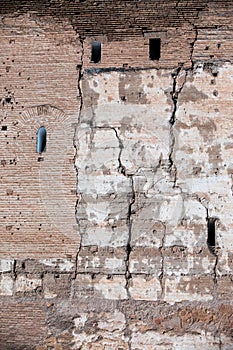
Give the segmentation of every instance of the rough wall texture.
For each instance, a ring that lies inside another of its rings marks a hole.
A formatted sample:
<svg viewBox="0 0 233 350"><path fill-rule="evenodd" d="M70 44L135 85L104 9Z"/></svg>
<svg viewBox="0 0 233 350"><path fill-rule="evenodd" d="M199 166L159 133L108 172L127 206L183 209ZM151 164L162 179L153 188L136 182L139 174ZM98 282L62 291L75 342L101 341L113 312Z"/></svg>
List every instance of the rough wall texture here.
<svg viewBox="0 0 233 350"><path fill-rule="evenodd" d="M1 172L0 203L0 292L1 298L0 350L103 349L107 350L232 349L233 328L232 279L233 257L232 197L233 107L232 25L233 15L232 1L50 1L1 1L0 96L1 100L0 113ZM149 38L161 38L161 59L154 61L149 59ZM46 153L36 153L37 130L42 124L47 129ZM102 60L96 64L90 61L92 40L102 41Z"/></svg>

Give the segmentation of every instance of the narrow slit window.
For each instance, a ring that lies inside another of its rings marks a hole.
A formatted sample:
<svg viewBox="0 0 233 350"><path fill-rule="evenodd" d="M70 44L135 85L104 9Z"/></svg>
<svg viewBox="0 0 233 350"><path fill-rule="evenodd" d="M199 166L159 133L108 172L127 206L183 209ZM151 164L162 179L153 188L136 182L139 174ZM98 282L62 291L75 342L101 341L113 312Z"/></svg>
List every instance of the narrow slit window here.
<svg viewBox="0 0 233 350"><path fill-rule="evenodd" d="M207 239L207 244L211 252L213 253L215 252L216 238L215 226L216 220L215 218L208 218L207 223L208 236Z"/></svg>
<svg viewBox="0 0 233 350"><path fill-rule="evenodd" d="M159 38L151 38L153 39L149 39L149 54L150 60L158 60L160 59L161 43L161 39Z"/></svg>
<svg viewBox="0 0 233 350"><path fill-rule="evenodd" d="M37 153L41 153L45 152L46 148L46 139L47 135L46 128L43 126L38 129L37 138Z"/></svg>
<svg viewBox="0 0 233 350"><path fill-rule="evenodd" d="M101 42L97 41L95 42L92 43L92 44L91 61L95 63L97 63L101 61Z"/></svg>

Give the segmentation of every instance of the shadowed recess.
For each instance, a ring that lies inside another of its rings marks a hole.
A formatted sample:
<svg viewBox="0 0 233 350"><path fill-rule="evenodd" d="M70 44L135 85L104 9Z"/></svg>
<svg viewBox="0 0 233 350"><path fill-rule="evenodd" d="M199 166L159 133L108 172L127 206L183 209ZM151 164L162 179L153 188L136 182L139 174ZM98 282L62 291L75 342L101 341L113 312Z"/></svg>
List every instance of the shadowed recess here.
<svg viewBox="0 0 233 350"><path fill-rule="evenodd" d="M91 61L95 63L97 63L101 61L101 42L97 41L95 42L92 43L92 44Z"/></svg>
<svg viewBox="0 0 233 350"><path fill-rule="evenodd" d="M161 42L160 38L154 38L149 40L149 56L151 60L159 60L160 58L160 54Z"/></svg>
<svg viewBox="0 0 233 350"><path fill-rule="evenodd" d="M46 130L44 126L43 126L38 129L37 138L37 153L41 153L45 152L46 148L46 138L47 134Z"/></svg>
<svg viewBox="0 0 233 350"><path fill-rule="evenodd" d="M215 230L215 225L216 219L214 218L208 218L207 223L208 235L207 239L207 243L209 247L215 247L216 241L215 235L216 237Z"/></svg>

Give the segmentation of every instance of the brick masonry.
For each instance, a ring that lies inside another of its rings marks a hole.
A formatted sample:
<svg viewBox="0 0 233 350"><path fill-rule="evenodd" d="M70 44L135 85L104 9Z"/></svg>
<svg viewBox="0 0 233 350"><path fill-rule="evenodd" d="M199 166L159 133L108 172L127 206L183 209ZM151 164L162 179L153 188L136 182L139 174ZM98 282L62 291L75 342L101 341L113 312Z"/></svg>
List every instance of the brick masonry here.
<svg viewBox="0 0 233 350"><path fill-rule="evenodd" d="M0 287L1 303L0 350L122 349L127 350L208 349L232 350L233 309L232 296L233 241L232 236L232 121L233 69L232 64L233 10L231 1L81 1L53 0L39 2L1 1L0 96L0 165L1 169L0 204ZM149 38L161 38L161 58L154 61L149 59ZM37 133L40 125L47 129L46 151L40 155L36 151ZM102 42L101 63L90 62L92 41ZM214 219L216 247L207 246L209 219Z"/></svg>

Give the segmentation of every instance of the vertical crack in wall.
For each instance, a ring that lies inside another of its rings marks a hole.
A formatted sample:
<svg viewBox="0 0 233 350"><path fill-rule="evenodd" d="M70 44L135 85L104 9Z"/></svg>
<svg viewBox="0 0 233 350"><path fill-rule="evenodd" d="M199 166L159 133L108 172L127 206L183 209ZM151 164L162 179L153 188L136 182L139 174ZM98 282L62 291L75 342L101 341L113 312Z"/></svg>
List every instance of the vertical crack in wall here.
<svg viewBox="0 0 233 350"><path fill-rule="evenodd" d="M130 302L127 299L126 303L120 304L119 305L119 311L123 313L125 318L125 325L123 331L124 336L128 346L127 349L127 350L131 350L132 348L132 332L130 328L130 323L132 326L132 316L130 316L131 314L131 308L129 307L128 306ZM121 347L119 348L120 350L121 348ZM122 349L123 350L123 347Z"/></svg>
<svg viewBox="0 0 233 350"><path fill-rule="evenodd" d="M81 121L81 115L83 107L83 94L81 85L81 81L83 76L83 68L84 48L84 39L81 37L79 37L81 48L81 56L80 60L81 64L77 65L78 75L78 81L77 85L78 91L79 92L78 97L80 100L80 104L78 118L78 122L76 125L74 132L74 136L73 143L75 149L74 164L77 156L77 133L78 127ZM82 235L80 231L80 228L79 221L77 218L77 207L79 203L80 199L78 196L75 207L75 213L76 221L78 225L80 237L80 242L77 251L75 259L75 267L73 279L76 279L77 273L78 259L79 255L82 245ZM75 166L76 174L76 180L78 183L78 170L76 166L74 165ZM70 297L72 298L73 294L73 284L71 284L71 293Z"/></svg>
<svg viewBox="0 0 233 350"><path fill-rule="evenodd" d="M84 39L81 37L79 37L80 42L81 46L81 56L80 60L81 62L78 66L77 64L78 76L78 85L77 83L78 91L79 93L78 98L80 98L80 106L79 110L78 123L80 123L82 110L83 108L83 95L81 86L81 82L83 75L83 68L84 50Z"/></svg>
<svg viewBox="0 0 233 350"><path fill-rule="evenodd" d="M195 34L193 41L190 44L190 55L191 71L193 71L195 62L194 64L193 56L195 44L197 40L198 34L198 28L197 26L194 22L195 20L199 19L199 13L205 8L206 4L202 4L202 7L200 7L196 8L196 16L193 17L194 21L192 22L186 15L185 17L185 13L182 7L179 7L179 6L182 2L183 1L179 0L176 3L175 8L179 18L179 15L182 16L182 21L186 21L188 23L193 27Z"/></svg>
<svg viewBox="0 0 233 350"><path fill-rule="evenodd" d="M169 121L170 127L170 141L169 164L169 168L170 174L173 179L173 183L174 183L173 187L176 187L177 177L177 169L173 159L174 148L175 144L175 140L174 127L176 120L176 116L178 99L179 95L181 92L183 88L186 81L187 73L187 71L185 71L185 78L181 86L177 89L177 79L182 69L182 65L180 65L174 72L172 75L173 80L173 84L171 94L171 96L173 104L173 108L171 116Z"/></svg>
<svg viewBox="0 0 233 350"><path fill-rule="evenodd" d="M215 252L214 256L215 254L215 263L213 269L213 285L214 283L213 288L213 299L216 300L217 300L218 296L218 292L217 275L217 270L218 260L218 256Z"/></svg>
<svg viewBox="0 0 233 350"><path fill-rule="evenodd" d="M132 249L131 244L132 224L132 207L135 201L135 197L134 182L133 176L130 176L131 186L131 198L129 199L129 203L127 219L128 233L128 239L126 247L126 267L125 274L126 284L125 286L128 297L130 300L131 296L129 290L129 283L131 278L131 274L129 270L129 264L130 254Z"/></svg>
<svg viewBox="0 0 233 350"><path fill-rule="evenodd" d="M194 61L193 57L196 41L197 43L198 35L198 29L197 25L194 24L196 23L190 23L193 27L195 34L194 40L190 43L190 57L191 67L191 71L193 71L195 62ZM202 12L202 8L198 8L197 11L197 19L199 18L199 14L201 10Z"/></svg>
<svg viewBox="0 0 233 350"><path fill-rule="evenodd" d="M219 345L218 343L219 347L219 350L222 350L222 345L223 345L221 337L221 332L219 335Z"/></svg>
<svg viewBox="0 0 233 350"><path fill-rule="evenodd" d="M213 298L216 302L217 296L217 292L218 294L217 287L217 271L218 257L217 253L216 248L215 246L210 246L207 240L207 243L209 250L214 257L215 257L215 261L213 269ZM207 207L206 210L206 218L207 222L211 219L209 215L209 211ZM215 219L214 220L215 222Z"/></svg>
<svg viewBox="0 0 233 350"><path fill-rule="evenodd" d="M95 118L96 116L94 108L92 103L93 101L92 96L91 98L91 106L90 108L92 113L91 115L91 119L89 120L90 130L90 150L92 150L94 146L94 142L93 144L95 133L95 129L108 129L104 127L93 126L95 125Z"/></svg>
<svg viewBox="0 0 233 350"><path fill-rule="evenodd" d="M47 272L42 272L40 273L41 285L40 289L41 287L41 293L44 293L44 277L46 273Z"/></svg>
<svg viewBox="0 0 233 350"><path fill-rule="evenodd" d="M194 68L194 62L193 57L195 45L198 37L198 29L194 22L189 21L191 20L186 19L191 26L193 27L195 34L193 41L190 44L190 57L191 67L184 70L185 74L183 82L179 88L177 88L177 81L182 70L184 64L180 64L175 70L172 74L173 82L171 96L173 104L173 108L171 116L169 121L170 125L170 140L169 165L169 170L170 174L173 179L173 188L177 187L177 168L173 158L175 144L175 140L174 127L176 120L176 115L178 103L179 94L181 93L184 86L186 82L188 73L189 71L193 72ZM180 0L176 1L176 8L177 12L179 12L183 15L179 8ZM202 11L202 7L197 9L197 14L196 18L200 17L199 16L199 12ZM182 193L182 188L181 191Z"/></svg>
<svg viewBox="0 0 233 350"><path fill-rule="evenodd" d="M194 39L190 44L190 57L191 67L191 71L195 70L194 69L194 65L195 63L193 57L195 45L196 42L198 37L198 30L197 26L193 24L194 32L195 30L195 35Z"/></svg>
<svg viewBox="0 0 233 350"><path fill-rule="evenodd" d="M217 274L218 256L217 251L215 245L214 247L209 245L208 242L208 237L206 243L210 252L215 258L215 260L213 268L213 274L212 272L213 278L213 300L216 301L218 296L218 287ZM197 199L201 205L205 208L206 212L206 219L207 223L211 218L209 215L209 211L207 206L205 205L204 205L202 197L196 196ZM217 220L216 218L215 220ZM207 229L208 231L208 228ZM208 232L207 233L208 235Z"/></svg>
<svg viewBox="0 0 233 350"><path fill-rule="evenodd" d="M215 257L215 261L213 269L213 299L216 301L218 297L218 288L217 273L218 257L218 256L217 252L216 247L210 247L212 248L211 250L209 246L209 249L214 256Z"/></svg>
<svg viewBox="0 0 233 350"><path fill-rule="evenodd" d="M161 271L159 275L159 278L161 289L160 299L162 299L164 298L165 288L164 271L164 251L165 243L166 231L166 227L164 223L162 222L161 222L163 226L164 232L163 231L163 236L161 240L161 244L159 248L159 252L161 257Z"/></svg>
<svg viewBox="0 0 233 350"><path fill-rule="evenodd" d="M125 278L126 282L125 287L128 298L129 299L131 299L131 295L129 289L129 287L130 281L132 277L129 269L130 255L130 254L132 250L131 242L132 228L132 207L135 201L135 195L134 182L133 175L129 176L131 183L131 198L129 199L129 203L127 219L128 233L128 239L126 247L126 255L125 268L126 266L125 273ZM127 309L125 314L126 322L127 334L129 338L128 341L128 349L131 350L132 334L131 330L130 329L130 320L127 313Z"/></svg>
<svg viewBox="0 0 233 350"><path fill-rule="evenodd" d="M12 267L13 279L16 280L17 278L17 260L15 259L14 258Z"/></svg>
<svg viewBox="0 0 233 350"><path fill-rule="evenodd" d="M215 245L214 247L209 245L208 243L208 239L207 237L206 243L210 252L215 258L215 260L213 268L213 298L216 302L218 295L218 291L217 289L218 287L217 282L218 284L217 278L217 274L218 256L217 251ZM196 198L201 205L205 208L206 212L206 220L207 224L208 222L211 218L209 215L209 211L207 206L203 203L203 199L201 197L197 196L196 197ZM208 231L207 233L208 236ZM217 220L216 218L215 220ZM208 230L208 228L206 229Z"/></svg>
<svg viewBox="0 0 233 350"><path fill-rule="evenodd" d="M121 156L123 149L124 148L123 143L119 136L117 131L116 128L113 128L114 131L116 135L117 140L118 139L120 151L119 150L118 161L119 165L118 168L118 172L124 175L125 177L126 175L125 167L122 163L121 160Z"/></svg>
<svg viewBox="0 0 233 350"><path fill-rule="evenodd" d="M135 201L135 197L134 182L133 175L127 175L126 172L125 166L122 164L121 159L121 155L124 147L123 143L118 134L117 130L113 127L114 130L119 143L119 147L120 149L118 157L118 164L119 162L118 168L118 172L129 178L131 183L131 198L129 198L129 204L127 216L128 236L128 238L126 248L126 261L125 263L126 267L125 274L126 284L125 286L128 298L130 299L131 298L129 290L129 282L131 278L131 275L129 269L129 262L130 254L132 249L131 244L132 219L131 214L132 216L132 205L133 205Z"/></svg>
<svg viewBox="0 0 233 350"><path fill-rule="evenodd" d="M127 217L128 234L128 238L126 248L125 272L125 287L128 299L131 299L131 297L129 289L129 285L131 277L131 274L129 270L129 264L130 254L132 249L131 245L132 223L132 207L135 201L135 195L134 182L133 175L127 175L125 166L122 164L121 157L122 152L124 148L123 142L122 141L119 136L117 131L116 128L111 128L114 130L119 143L119 149L120 149L118 157L118 169L117 169L119 173L129 178L131 183L131 198L129 198L129 203ZM126 308L125 315L126 325L125 329L125 333L128 338L128 349L131 350L132 334L132 333L129 326L130 325L130 321Z"/></svg>

